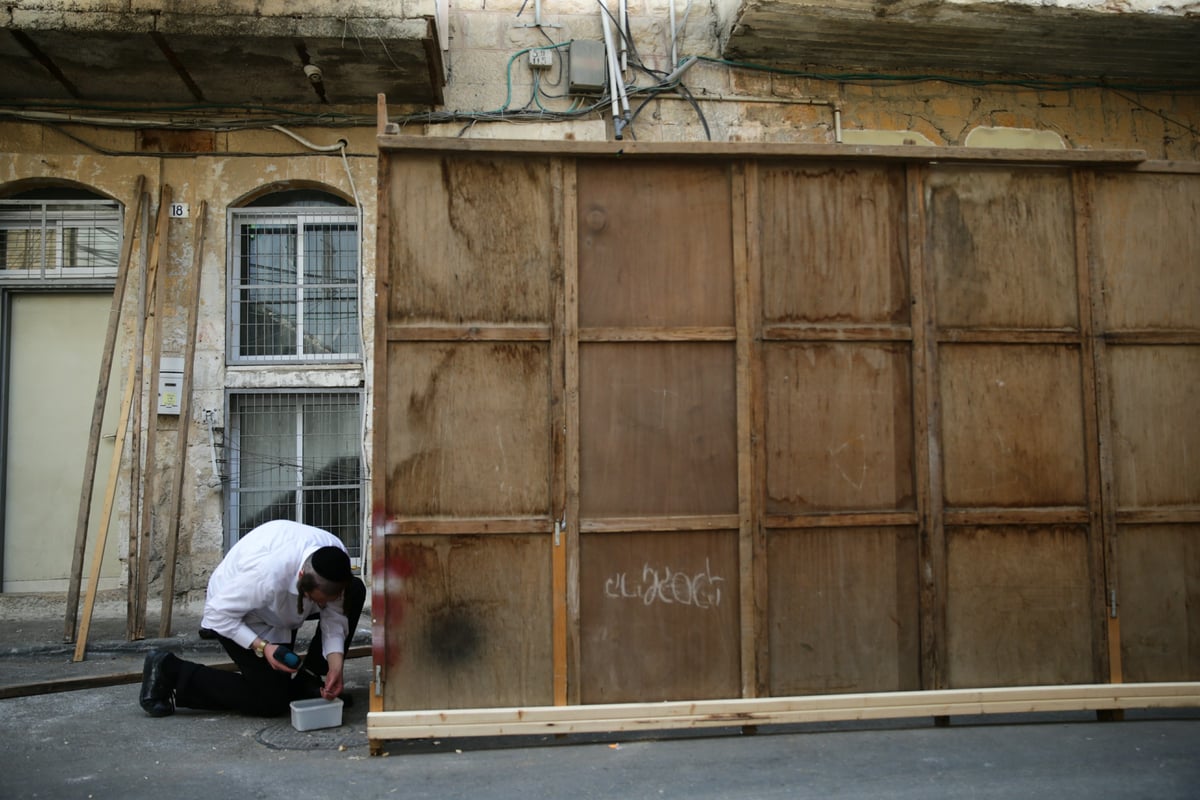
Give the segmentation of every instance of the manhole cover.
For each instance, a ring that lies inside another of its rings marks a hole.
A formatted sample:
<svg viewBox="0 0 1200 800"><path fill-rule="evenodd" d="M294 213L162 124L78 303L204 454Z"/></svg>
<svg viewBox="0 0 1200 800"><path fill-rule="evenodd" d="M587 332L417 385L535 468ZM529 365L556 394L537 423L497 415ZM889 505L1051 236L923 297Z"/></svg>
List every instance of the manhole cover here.
<svg viewBox="0 0 1200 800"><path fill-rule="evenodd" d="M292 727L290 719L283 719L269 725L258 732L256 738L258 742L270 748L280 750L336 750L340 748L365 747L369 744L365 723L345 723L338 727L304 731L298 731Z"/></svg>

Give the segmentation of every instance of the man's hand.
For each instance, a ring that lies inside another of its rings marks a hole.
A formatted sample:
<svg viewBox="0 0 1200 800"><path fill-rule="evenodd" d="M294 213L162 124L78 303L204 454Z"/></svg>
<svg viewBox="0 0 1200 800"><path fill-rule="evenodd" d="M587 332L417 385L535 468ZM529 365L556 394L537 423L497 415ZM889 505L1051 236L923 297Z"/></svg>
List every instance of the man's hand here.
<svg viewBox="0 0 1200 800"><path fill-rule="evenodd" d="M275 670L293 674L297 672L297 669L291 668L280 662L275 659L275 653L278 649L280 645L267 643L264 649L265 658L269 665Z"/></svg>
<svg viewBox="0 0 1200 800"><path fill-rule="evenodd" d="M325 677L325 683L321 690L321 696L327 700L336 699L342 692L344 687L343 678L344 655L340 653L330 653L327 657L328 671Z"/></svg>

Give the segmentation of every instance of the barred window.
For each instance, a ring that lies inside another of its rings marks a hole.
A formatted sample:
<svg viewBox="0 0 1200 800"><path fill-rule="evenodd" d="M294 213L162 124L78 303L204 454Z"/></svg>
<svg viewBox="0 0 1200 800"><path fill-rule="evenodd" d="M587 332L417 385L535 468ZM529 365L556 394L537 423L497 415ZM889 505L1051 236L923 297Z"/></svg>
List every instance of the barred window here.
<svg viewBox="0 0 1200 800"><path fill-rule="evenodd" d="M355 208L317 207L236 208L231 213L231 275L230 280L229 351L231 363L336 361L360 358L359 291L359 232Z"/></svg>
<svg viewBox="0 0 1200 800"><path fill-rule="evenodd" d="M361 398L358 393L330 392L262 392L230 394L227 446L229 450L230 480L230 518L235 540L264 522L276 519L290 519L328 530L343 540L352 558L361 558L360 531L362 527Z"/></svg>
<svg viewBox="0 0 1200 800"><path fill-rule="evenodd" d="M0 281L27 280L44 281L81 278L113 278L117 274L121 237L121 207L114 201L88 198L89 192L70 191L30 192L20 198L0 200ZM46 194L45 199L30 196Z"/></svg>

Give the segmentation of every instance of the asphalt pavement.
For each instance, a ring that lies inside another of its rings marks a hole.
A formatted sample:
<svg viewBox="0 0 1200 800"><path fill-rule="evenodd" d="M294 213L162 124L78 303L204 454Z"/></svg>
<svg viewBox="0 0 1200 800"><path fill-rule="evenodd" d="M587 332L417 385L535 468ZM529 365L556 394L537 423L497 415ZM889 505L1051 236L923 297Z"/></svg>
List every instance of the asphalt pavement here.
<svg viewBox="0 0 1200 800"><path fill-rule="evenodd" d="M198 638L194 618L184 616L170 638L128 642L124 637L124 619L94 620L84 661L73 662L74 645L62 642L62 620L4 620L0 638L0 798L167 798L174 800L299 796L381 798L573 798L1056 798L1151 798L1162 800L1200 798L1200 712L1194 709L1125 712L1125 720L1102 722L1089 713L954 718L944 727L929 719L765 727L752 736L737 728L695 734L642 732L635 736L512 737L384 742L383 755L370 755L366 729L370 657L349 659L346 685L353 700L338 728L296 732L288 718L262 719L224 713L180 711L168 718L146 717L137 703L142 657L150 648L163 645L193 660L227 661L218 645ZM48 690L81 680L102 684L71 691ZM369 631L360 626L355 645L369 643Z"/></svg>

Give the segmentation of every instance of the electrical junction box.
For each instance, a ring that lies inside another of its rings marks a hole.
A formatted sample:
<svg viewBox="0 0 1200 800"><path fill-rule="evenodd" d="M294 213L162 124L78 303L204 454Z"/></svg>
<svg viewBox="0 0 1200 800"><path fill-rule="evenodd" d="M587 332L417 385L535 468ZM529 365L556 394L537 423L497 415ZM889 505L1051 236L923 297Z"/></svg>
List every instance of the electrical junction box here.
<svg viewBox="0 0 1200 800"><path fill-rule="evenodd" d="M529 66L533 69L546 69L552 66L553 60L553 51L549 49L533 49L528 52L528 58Z"/></svg>
<svg viewBox="0 0 1200 800"><path fill-rule="evenodd" d="M569 67L568 85L570 93L584 93L589 94L603 91L606 86L606 52L603 42L588 40L572 40L568 49Z"/></svg>
<svg viewBox="0 0 1200 800"><path fill-rule="evenodd" d="M183 388L183 358L163 357L160 362L157 413L161 415L178 415L182 412L180 406Z"/></svg>

